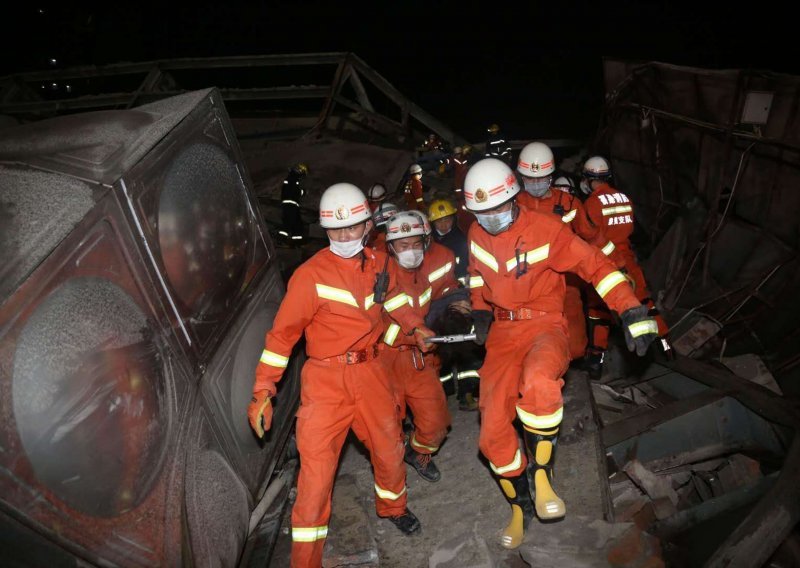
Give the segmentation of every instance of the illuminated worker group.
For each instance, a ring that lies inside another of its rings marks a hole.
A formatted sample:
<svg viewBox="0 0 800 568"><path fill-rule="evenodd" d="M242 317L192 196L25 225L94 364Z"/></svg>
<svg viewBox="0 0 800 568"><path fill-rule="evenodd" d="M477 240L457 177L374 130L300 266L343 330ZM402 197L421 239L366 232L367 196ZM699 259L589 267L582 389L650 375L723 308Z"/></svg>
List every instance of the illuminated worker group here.
<svg viewBox="0 0 800 568"><path fill-rule="evenodd" d="M452 173L452 193L426 201L422 166L412 165L404 189L405 211L387 201L386 187L376 183L365 192L350 183L335 183L322 194L319 216L331 244L296 269L270 331L258 366L248 418L259 437L269 428L272 414L271 400L297 341L305 334L307 359L301 375L301 406L297 413L297 444L301 461L296 500L292 513L292 566L320 566L331 513L331 496L340 451L350 428L368 450L373 467L376 510L408 535L420 530L420 522L407 506L406 462L427 481L437 482L442 475L430 457L438 451L452 423L442 385L450 383L459 396L459 409L481 411L479 447L513 512L501 536L503 547L518 548L531 519L556 520L564 516L567 508L552 486L554 457L563 413L562 380L571 360L584 360L594 378L599 377L612 323L620 326L629 349L642 357L656 338L668 353L667 328L655 308L629 242L635 211L629 198L611 185L610 163L599 155L586 160L578 187L567 177L557 177L553 153L547 145L534 141L521 149L515 172L509 164L510 150L500 137L498 143L487 145L486 156L471 164L469 148L456 148L437 168ZM467 322L483 355L473 363L444 369L431 341L441 323L450 319ZM514 424L517 419L523 428L522 444ZM403 419L414 424L404 436Z"/></svg>

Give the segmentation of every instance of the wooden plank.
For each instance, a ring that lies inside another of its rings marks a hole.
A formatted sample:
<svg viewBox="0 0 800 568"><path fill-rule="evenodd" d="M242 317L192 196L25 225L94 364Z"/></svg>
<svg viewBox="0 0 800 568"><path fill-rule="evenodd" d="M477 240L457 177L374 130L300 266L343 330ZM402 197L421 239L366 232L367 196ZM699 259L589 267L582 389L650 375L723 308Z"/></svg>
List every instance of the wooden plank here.
<svg viewBox="0 0 800 568"><path fill-rule="evenodd" d="M794 440L777 481L726 540L715 552L705 565L707 568L738 567L746 568L764 565L777 548L787 537L800 519L800 485L797 481L800 477L800 437L795 433Z"/></svg>
<svg viewBox="0 0 800 568"><path fill-rule="evenodd" d="M800 410L797 403L784 398L759 385L746 380L736 375L731 371L699 361L679 356L673 361L662 362L661 364L710 387L727 391L742 404L769 421L778 423L796 429L800 429Z"/></svg>
<svg viewBox="0 0 800 568"><path fill-rule="evenodd" d="M686 414L729 396L728 392L716 390L710 390L685 399L678 400L669 404L608 425L601 431L601 435L604 447L610 447L635 436L671 419Z"/></svg>

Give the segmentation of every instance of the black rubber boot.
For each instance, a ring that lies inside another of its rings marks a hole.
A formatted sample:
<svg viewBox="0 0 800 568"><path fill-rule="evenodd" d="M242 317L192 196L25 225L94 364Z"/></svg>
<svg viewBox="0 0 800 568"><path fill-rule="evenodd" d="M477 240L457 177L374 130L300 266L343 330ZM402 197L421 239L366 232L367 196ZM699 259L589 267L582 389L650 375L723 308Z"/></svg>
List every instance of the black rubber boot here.
<svg viewBox="0 0 800 568"><path fill-rule="evenodd" d="M418 532L421 528L421 524L415 515L407 508L406 511L401 515L393 517L385 517L390 521L402 532L406 535L410 535Z"/></svg>
<svg viewBox="0 0 800 568"><path fill-rule="evenodd" d="M504 494L512 509L512 515L510 521L501 534L501 545L506 548L511 549L519 547L524 537L524 533L534 516L534 505L531 499L527 474L523 473L515 477L506 478L498 477L498 482Z"/></svg>
<svg viewBox="0 0 800 568"><path fill-rule="evenodd" d="M563 518L566 513L565 505L552 488L551 483L553 479L553 466L559 427L548 429L534 429L526 426L524 430L524 437L529 459L528 471L534 491L533 495L536 514L542 520L553 520Z"/></svg>
<svg viewBox="0 0 800 568"><path fill-rule="evenodd" d="M433 462L430 454L422 454L413 449L409 444L406 448L404 457L404 461L413 467L422 478L430 482L438 482L441 478L441 474L434 462Z"/></svg>
<svg viewBox="0 0 800 568"><path fill-rule="evenodd" d="M602 374L604 357L605 353L603 352L589 352L585 359L585 367L589 375L589 378L593 380L600 380Z"/></svg>

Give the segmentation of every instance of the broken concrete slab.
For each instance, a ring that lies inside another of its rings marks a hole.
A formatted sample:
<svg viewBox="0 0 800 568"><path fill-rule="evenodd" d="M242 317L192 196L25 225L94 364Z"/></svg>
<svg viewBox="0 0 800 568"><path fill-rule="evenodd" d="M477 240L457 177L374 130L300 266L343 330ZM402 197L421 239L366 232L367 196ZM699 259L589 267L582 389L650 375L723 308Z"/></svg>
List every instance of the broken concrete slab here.
<svg viewBox="0 0 800 568"><path fill-rule="evenodd" d="M631 460L622 468L637 486L645 492L652 501L655 514L657 518L665 518L675 513L677 504L679 499L669 480L655 474L647 469L637 460Z"/></svg>
<svg viewBox="0 0 800 568"><path fill-rule="evenodd" d="M684 331L680 331L673 328L672 333L673 340L672 345L676 352L687 357L702 346L719 332L721 328L720 324L709 318L698 314L693 314L688 318L688 322L680 326L680 330L686 329Z"/></svg>
<svg viewBox="0 0 800 568"><path fill-rule="evenodd" d="M432 552L428 564L429 568L495 568L496 564L492 556L486 540L477 534L477 529L467 533L457 535L439 544Z"/></svg>
<svg viewBox="0 0 800 568"><path fill-rule="evenodd" d="M733 357L725 357L721 361L725 366L738 376L770 389L777 394L782 395L783 393L775 379L763 361L758 355L752 354L744 354Z"/></svg>
<svg viewBox="0 0 800 568"><path fill-rule="evenodd" d="M663 566L659 541L632 523L609 523L605 521L581 516L569 516L559 523L543 526L537 533L535 542L523 544L519 549L522 559L537 568L561 568L568 567L589 568L615 566L623 567L656 566Z"/></svg>

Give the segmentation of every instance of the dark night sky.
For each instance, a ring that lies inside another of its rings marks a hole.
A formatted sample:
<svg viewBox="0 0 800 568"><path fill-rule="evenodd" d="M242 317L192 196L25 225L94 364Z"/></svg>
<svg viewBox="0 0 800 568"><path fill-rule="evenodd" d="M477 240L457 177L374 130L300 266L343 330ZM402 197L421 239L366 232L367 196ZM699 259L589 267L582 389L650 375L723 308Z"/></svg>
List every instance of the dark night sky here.
<svg viewBox="0 0 800 568"><path fill-rule="evenodd" d="M14 21L21 38L3 48L1 73L46 68L48 57L57 57L59 66L178 57L335 51L354 51L414 101L471 140L482 140L487 123L498 122L509 138L590 136L596 126L603 95L601 57L606 56L717 68L749 67L800 74L795 25L782 10L766 2L752 3L740 11L726 6L709 7L700 2L529 2L517 4L485 1L480 3L419 1L399 3L375 2L371 4L297 2L197 2L189 4L107 2L101 7L78 3L31 4L15 8L5 22Z"/></svg>

